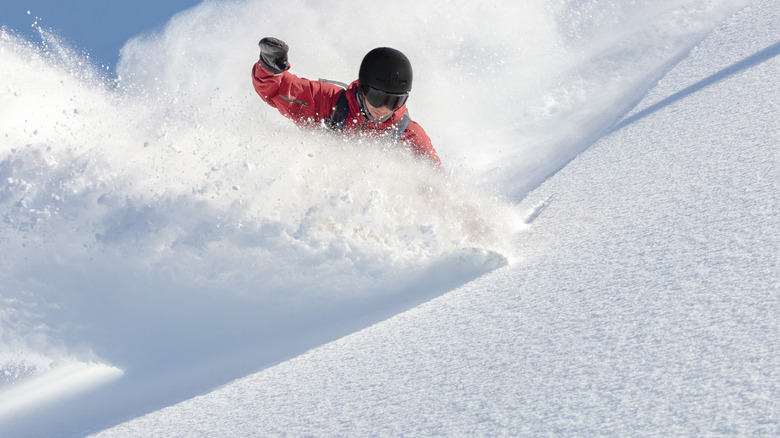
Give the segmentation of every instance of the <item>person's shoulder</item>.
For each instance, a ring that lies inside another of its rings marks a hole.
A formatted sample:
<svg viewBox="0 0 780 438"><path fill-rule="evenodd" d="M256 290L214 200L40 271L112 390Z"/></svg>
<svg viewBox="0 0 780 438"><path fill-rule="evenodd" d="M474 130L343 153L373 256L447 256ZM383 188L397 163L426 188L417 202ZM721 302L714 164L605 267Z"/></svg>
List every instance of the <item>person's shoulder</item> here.
<svg viewBox="0 0 780 438"><path fill-rule="evenodd" d="M325 101L325 105L331 106L335 104L340 95L345 91L344 87L331 81L319 79L319 80L310 82L311 91L313 95L318 96L321 100Z"/></svg>
<svg viewBox="0 0 780 438"><path fill-rule="evenodd" d="M345 89L342 85L334 83L335 82L320 79L316 81L312 81L312 83L317 84L322 90L327 92L331 94L336 94Z"/></svg>
<svg viewBox="0 0 780 438"><path fill-rule="evenodd" d="M428 136L421 124L409 117L408 125L406 126L406 130L411 132L417 135L426 137L427 138Z"/></svg>

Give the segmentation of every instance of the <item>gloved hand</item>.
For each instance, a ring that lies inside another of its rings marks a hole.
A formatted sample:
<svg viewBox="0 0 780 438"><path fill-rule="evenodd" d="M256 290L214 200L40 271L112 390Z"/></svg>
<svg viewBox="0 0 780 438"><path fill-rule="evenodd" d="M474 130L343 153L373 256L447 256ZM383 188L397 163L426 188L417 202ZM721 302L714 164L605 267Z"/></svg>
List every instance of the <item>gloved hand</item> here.
<svg viewBox="0 0 780 438"><path fill-rule="evenodd" d="M260 61L263 68L272 73L277 74L284 72L288 69L288 59L287 54L289 49L287 44L281 40L273 37L265 37L259 41L260 53Z"/></svg>

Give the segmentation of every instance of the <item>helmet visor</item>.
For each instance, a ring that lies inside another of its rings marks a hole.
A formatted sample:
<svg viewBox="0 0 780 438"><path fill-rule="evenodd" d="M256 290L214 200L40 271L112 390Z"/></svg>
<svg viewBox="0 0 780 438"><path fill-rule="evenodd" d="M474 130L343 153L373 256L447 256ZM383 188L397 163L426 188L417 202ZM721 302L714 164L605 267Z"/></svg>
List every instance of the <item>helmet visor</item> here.
<svg viewBox="0 0 780 438"><path fill-rule="evenodd" d="M400 94L388 93L369 86L363 86L363 94L366 101L372 106L376 108L387 107L393 110L396 110L405 104L409 96L408 92Z"/></svg>

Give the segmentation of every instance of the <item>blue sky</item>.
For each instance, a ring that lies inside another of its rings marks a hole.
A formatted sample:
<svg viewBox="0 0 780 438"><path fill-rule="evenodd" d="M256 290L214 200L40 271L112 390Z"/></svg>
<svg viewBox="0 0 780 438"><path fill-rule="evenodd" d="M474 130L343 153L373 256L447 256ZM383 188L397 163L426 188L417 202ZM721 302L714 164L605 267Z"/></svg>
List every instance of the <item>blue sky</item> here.
<svg viewBox="0 0 780 438"><path fill-rule="evenodd" d="M53 29L76 46L89 52L98 65L109 65L112 71L116 65L121 48L128 39L138 34L163 25L177 12L199 4L202 0L135 0L126 2L120 1L90 0L1 0L0 5L0 25L5 26L35 42L37 35L32 26L37 20L39 24Z"/></svg>

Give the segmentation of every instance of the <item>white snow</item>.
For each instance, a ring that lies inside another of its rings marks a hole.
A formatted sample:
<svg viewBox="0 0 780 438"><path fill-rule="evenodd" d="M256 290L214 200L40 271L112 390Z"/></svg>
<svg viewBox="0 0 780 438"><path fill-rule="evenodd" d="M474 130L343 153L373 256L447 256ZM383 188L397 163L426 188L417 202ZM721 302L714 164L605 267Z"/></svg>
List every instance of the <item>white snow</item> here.
<svg viewBox="0 0 780 438"><path fill-rule="evenodd" d="M38 376L26 379L16 385L12 385L0 393L0 416L7 417L32 406L44 403L64 397L70 394L89 390L94 386L98 386L120 376L122 371L114 367L100 364L78 363L61 364L49 371Z"/></svg>
<svg viewBox="0 0 780 438"><path fill-rule="evenodd" d="M497 2L471 7L401 1L380 20L357 20L370 15L372 6L345 2L322 5L292 0L277 8L264 1L208 2L173 17L165 30L133 39L124 47L116 87L86 66L72 50L44 32L45 50L3 32L0 42L0 300L0 436L314 436L703 436L776 436L780 431L780 250L780 8L775 1L565 1ZM364 52L381 44L407 51L417 73L409 111L429 131L447 169L446 176L395 151L298 130L255 96L248 78L258 37L278 35L290 44L293 70L301 76L351 80Z"/></svg>

